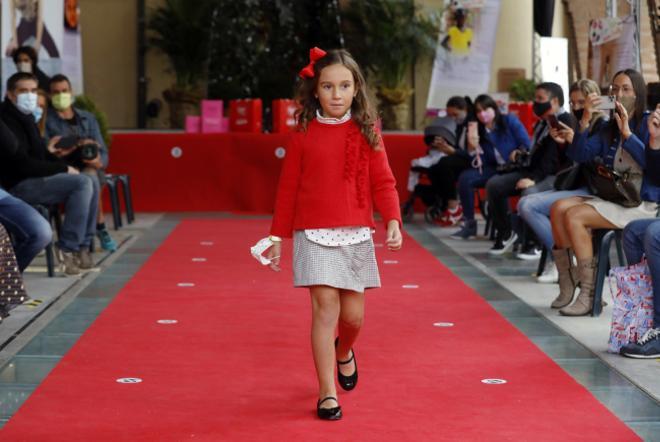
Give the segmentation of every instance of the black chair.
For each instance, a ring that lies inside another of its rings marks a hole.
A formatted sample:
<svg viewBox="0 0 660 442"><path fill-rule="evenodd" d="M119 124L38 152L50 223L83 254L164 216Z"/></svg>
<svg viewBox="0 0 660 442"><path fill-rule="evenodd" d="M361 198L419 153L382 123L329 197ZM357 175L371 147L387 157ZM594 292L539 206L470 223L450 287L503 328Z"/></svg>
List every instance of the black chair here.
<svg viewBox="0 0 660 442"><path fill-rule="evenodd" d="M122 227L123 223L122 221L119 194L119 188L121 187L124 199L127 223L131 224L135 219L132 201L132 193L130 183L130 176L125 174L106 174L106 184L109 191L113 219L114 229L117 230Z"/></svg>
<svg viewBox="0 0 660 442"><path fill-rule="evenodd" d="M538 277L542 275L545 268L548 257L549 252L547 248L543 245L541 256L539 260L539 263L537 268L536 275Z"/></svg>
<svg viewBox="0 0 660 442"><path fill-rule="evenodd" d="M60 235L62 222L58 204L48 206L42 205L36 205L32 206L51 224L55 224L54 234ZM46 246L45 250L48 276L53 278L55 275L55 267L54 240Z"/></svg>
<svg viewBox="0 0 660 442"><path fill-rule="evenodd" d="M594 254L597 258L597 268L594 280L594 302L592 312L593 317L599 316L602 311L602 293L605 280L608 276L611 267L610 258L610 252L612 241L615 240L618 261L621 266L625 265L625 261L622 246L622 229L617 229L613 230L607 229L597 229L593 231Z"/></svg>

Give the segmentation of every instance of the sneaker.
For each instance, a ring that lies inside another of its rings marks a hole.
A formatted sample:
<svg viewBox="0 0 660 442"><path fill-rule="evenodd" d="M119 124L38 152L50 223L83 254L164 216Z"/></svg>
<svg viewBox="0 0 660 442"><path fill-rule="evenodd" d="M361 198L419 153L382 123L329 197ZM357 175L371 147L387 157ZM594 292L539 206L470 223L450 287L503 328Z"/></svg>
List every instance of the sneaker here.
<svg viewBox="0 0 660 442"><path fill-rule="evenodd" d="M116 242L110 235L107 229L97 230L97 235L99 239L100 243L102 249L108 251L113 252L117 250L118 246Z"/></svg>
<svg viewBox="0 0 660 442"><path fill-rule="evenodd" d="M660 358L660 328L653 329L649 329L636 343L631 343L627 344L621 348L620 353L622 355L630 358L647 359Z"/></svg>
<svg viewBox="0 0 660 442"><path fill-rule="evenodd" d="M519 236L515 232L511 232L507 238L503 240L497 240L494 246L490 249L488 253L496 256L501 255L512 250L514 244Z"/></svg>
<svg viewBox="0 0 660 442"><path fill-rule="evenodd" d="M466 220L462 228L458 231L451 235L450 237L454 239L461 239L466 240L472 237L476 237L477 233L477 220Z"/></svg>
<svg viewBox="0 0 660 442"><path fill-rule="evenodd" d="M62 271L67 275L78 275L82 272L78 264L78 258L74 252L65 251L57 248L57 257L60 262L62 267Z"/></svg>
<svg viewBox="0 0 660 442"><path fill-rule="evenodd" d="M559 279L558 278L558 271L554 261L551 261L542 274L537 277L537 282L542 283L558 283Z"/></svg>
<svg viewBox="0 0 660 442"><path fill-rule="evenodd" d="M534 247L530 249L524 250L516 254L516 258L523 260L534 260L539 259L542 253L541 249Z"/></svg>
<svg viewBox="0 0 660 442"><path fill-rule="evenodd" d="M459 206L453 211L449 210L445 210L439 218L435 220L436 224L442 227L452 227L457 226L462 218L463 212L461 206Z"/></svg>

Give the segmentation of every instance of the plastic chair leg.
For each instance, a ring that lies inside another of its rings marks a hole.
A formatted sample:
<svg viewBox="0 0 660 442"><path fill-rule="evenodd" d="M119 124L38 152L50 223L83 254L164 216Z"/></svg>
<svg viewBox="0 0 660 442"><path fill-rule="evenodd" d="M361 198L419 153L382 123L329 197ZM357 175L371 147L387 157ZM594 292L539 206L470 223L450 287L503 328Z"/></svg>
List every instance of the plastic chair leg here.
<svg viewBox="0 0 660 442"><path fill-rule="evenodd" d="M591 316L595 317L599 316L602 311L602 294L604 283L610 269L609 252L611 247L611 243L616 234L616 231L611 230L604 234L600 242L597 255L598 259L597 266L597 270L594 279L594 301Z"/></svg>
<svg viewBox="0 0 660 442"><path fill-rule="evenodd" d="M117 188L117 183L114 177L107 179L107 186L109 191L111 204L112 213L113 217L114 229L117 230L122 226L121 214L120 210L118 193Z"/></svg>
<svg viewBox="0 0 660 442"><path fill-rule="evenodd" d="M122 184L123 193L125 205L127 222L129 224L133 223L135 219L132 200L132 192L130 182L130 176L125 174L118 176L119 180Z"/></svg>
<svg viewBox="0 0 660 442"><path fill-rule="evenodd" d="M542 275L545 268L546 262L547 262L548 252L547 248L545 246L542 248L542 252L541 255L537 269L536 276L538 277Z"/></svg>

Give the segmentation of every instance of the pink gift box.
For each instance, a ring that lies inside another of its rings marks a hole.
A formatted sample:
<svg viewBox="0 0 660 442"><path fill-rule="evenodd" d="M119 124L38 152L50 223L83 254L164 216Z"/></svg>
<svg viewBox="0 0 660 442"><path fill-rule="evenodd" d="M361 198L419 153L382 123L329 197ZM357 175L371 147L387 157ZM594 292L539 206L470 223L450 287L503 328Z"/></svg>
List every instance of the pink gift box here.
<svg viewBox="0 0 660 442"><path fill-rule="evenodd" d="M201 105L201 132L206 133L223 132L223 100L202 100Z"/></svg>
<svg viewBox="0 0 660 442"><path fill-rule="evenodd" d="M201 128L201 118L198 116L186 116L185 121L185 132L188 133L199 133Z"/></svg>

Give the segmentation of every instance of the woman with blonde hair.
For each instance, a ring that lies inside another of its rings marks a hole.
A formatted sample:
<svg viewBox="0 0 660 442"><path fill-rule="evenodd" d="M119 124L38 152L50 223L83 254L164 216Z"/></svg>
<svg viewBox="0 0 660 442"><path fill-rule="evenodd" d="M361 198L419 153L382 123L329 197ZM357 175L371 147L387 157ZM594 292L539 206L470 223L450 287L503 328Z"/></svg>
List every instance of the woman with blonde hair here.
<svg viewBox="0 0 660 442"><path fill-rule="evenodd" d="M589 195L589 191L575 163L566 156L566 146L572 142L572 135L569 140L559 137L557 131L553 129L549 133L559 145L560 166L553 190L528 195L521 198L518 204L518 213L525 223L534 233L542 245L548 250L553 250L554 244L550 219L550 208L556 201L573 196ZM599 93L599 86L591 79L582 79L570 86L569 93L571 112L579 122L583 118L586 97L593 93ZM557 271L555 264L557 258L553 252L547 271L538 277L538 282L552 283L557 281ZM606 120L605 115L599 111L593 111L589 121L589 134L597 131ZM564 264L563 256L559 256L559 266ZM553 308L563 307L563 304L557 307L557 303L553 303Z"/></svg>

